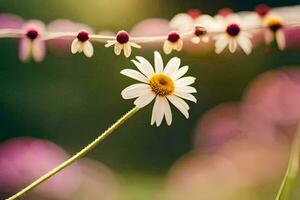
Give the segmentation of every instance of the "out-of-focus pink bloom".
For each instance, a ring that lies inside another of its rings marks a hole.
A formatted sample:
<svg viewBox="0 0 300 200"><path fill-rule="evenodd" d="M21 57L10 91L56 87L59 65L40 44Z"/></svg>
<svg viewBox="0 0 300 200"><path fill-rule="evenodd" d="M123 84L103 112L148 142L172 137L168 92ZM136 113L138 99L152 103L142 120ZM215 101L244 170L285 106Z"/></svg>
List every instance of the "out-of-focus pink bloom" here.
<svg viewBox="0 0 300 200"><path fill-rule="evenodd" d="M50 32L73 32L76 36L79 31L84 30L91 34L95 31L92 28L87 25L79 23L76 23L72 21L65 19L58 19L53 21L48 24L47 29ZM69 54L71 44L74 38L66 37L62 37L52 40L47 41L50 50L52 54L53 53L57 55L64 55Z"/></svg>
<svg viewBox="0 0 300 200"><path fill-rule="evenodd" d="M207 113L201 118L199 124L198 122L197 128L195 134L195 140L194 140L196 147L211 147L218 146L222 144L232 138L240 134L240 125L241 121L240 110L240 105L237 103L226 103L218 106L214 108Z"/></svg>
<svg viewBox="0 0 300 200"><path fill-rule="evenodd" d="M168 21L164 19L154 18L152 19L147 19L142 21L138 23L131 29L130 34L130 35L135 36L158 36L167 35L170 31L171 30L168 24Z"/></svg>
<svg viewBox="0 0 300 200"><path fill-rule="evenodd" d="M84 200L82 199L91 200L97 199L106 200L115 200L120 199L120 186L115 177L113 173L107 167L100 163L96 161L88 159L84 159L80 161L80 165L82 173L81 178L81 185L79 189L73 194L72 200Z"/></svg>
<svg viewBox="0 0 300 200"><path fill-rule="evenodd" d="M131 29L130 34L132 37L139 36L162 36L166 35L166 39L168 34L171 30L169 26L169 22L167 20L158 18L155 18L151 19L147 19L142 21L138 23ZM153 49L151 48L160 47L161 45L161 43L156 42L152 42L150 43L145 45L144 44L142 49L149 48Z"/></svg>
<svg viewBox="0 0 300 200"><path fill-rule="evenodd" d="M300 108L299 104L300 98L300 70L296 68L288 68L290 69L279 70L267 72L259 76L259 78L252 83L244 99L243 110L245 114L249 113L251 118L254 120L260 121L264 123L271 123L277 127L287 127L296 124L300 119Z"/></svg>
<svg viewBox="0 0 300 200"><path fill-rule="evenodd" d="M165 187L159 199L160 200L186 200L184 199L193 200L205 199L218 200L216 199L225 200L236 200L237 195L236 193L241 189L240 185L241 181L239 174L235 166L227 158L214 154L202 152L194 152L185 156L175 163L175 164L171 169L166 182ZM247 199L245 195L238 194L239 199ZM256 199L254 198L250 200Z"/></svg>
<svg viewBox="0 0 300 200"><path fill-rule="evenodd" d="M10 14L6 13L8 14L0 14L0 28L5 28L16 29L21 28L23 23L23 19L19 16L18 15Z"/></svg>
<svg viewBox="0 0 300 200"><path fill-rule="evenodd" d="M286 40L286 49L299 49L300 47L300 28L298 27L284 27L283 30Z"/></svg>
<svg viewBox="0 0 300 200"><path fill-rule="evenodd" d="M257 200L255 187L263 187L275 182L279 184L285 170L288 157L289 144L286 140L277 142L269 146L263 142L246 137L240 137L234 139L226 144L216 151L210 152L198 150L185 156L174 164L167 179L165 190L160 199L177 200L182 200L187 199L191 200L208 199L233 200Z"/></svg>
<svg viewBox="0 0 300 200"><path fill-rule="evenodd" d="M41 40L41 36L45 31L45 26L42 21L36 20L29 20L25 24L24 23L22 28L24 32L24 35L22 39L21 37L19 48L19 57L21 61L27 61L32 57L36 62L40 62L44 59L46 52L46 46L45 41Z"/></svg>
<svg viewBox="0 0 300 200"><path fill-rule="evenodd" d="M54 144L44 140L29 138L17 138L6 142L0 145L0 192L11 195L18 191L66 160L68 156L61 148ZM67 198L79 187L80 181L80 170L77 164L74 164L53 177L33 190L33 194L40 196L51 198Z"/></svg>
<svg viewBox="0 0 300 200"><path fill-rule="evenodd" d="M280 182L284 173L286 169L286 163L288 162L289 148L289 142L286 138L282 138L272 143L265 143L264 141L258 140L255 138L243 137L239 137L241 138L236 138L228 142L219 149L217 150L216 154L223 157L228 159L236 169L239 175L243 181L240 183L247 187L253 187L263 185L267 185L274 182ZM265 134L262 131L261 134Z"/></svg>
<svg viewBox="0 0 300 200"><path fill-rule="evenodd" d="M227 7L223 8L222 8L218 10L218 12L214 17L218 20L223 20L229 16L235 13L234 12L231 8L225 8Z"/></svg>

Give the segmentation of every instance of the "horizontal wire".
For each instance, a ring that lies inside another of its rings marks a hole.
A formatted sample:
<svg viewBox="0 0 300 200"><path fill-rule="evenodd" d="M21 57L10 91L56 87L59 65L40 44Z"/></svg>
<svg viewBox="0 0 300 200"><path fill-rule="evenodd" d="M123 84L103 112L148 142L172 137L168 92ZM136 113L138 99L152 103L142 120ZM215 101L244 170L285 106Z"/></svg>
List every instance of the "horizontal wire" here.
<svg viewBox="0 0 300 200"><path fill-rule="evenodd" d="M70 38L76 38L78 34L78 32L43 32L45 33L41 33L41 39L44 40L65 39ZM148 36L130 37L130 41L133 42L141 44L146 43L157 42L161 42L166 40L168 36L166 35L162 35L164 36ZM23 29L0 29L0 38L23 38L25 33ZM109 40L115 40L116 36L107 35L93 34L89 34L89 38L91 41L105 43ZM181 39L188 38L194 35L194 31L187 31L189 32L180 33ZM282 26L296 27L300 27L300 23L299 21L295 21L295 22L286 23ZM262 26L258 27L254 27L248 28L243 29L243 31L254 31L267 28L266 26ZM224 31L207 31L208 36L209 35L214 35L224 33Z"/></svg>

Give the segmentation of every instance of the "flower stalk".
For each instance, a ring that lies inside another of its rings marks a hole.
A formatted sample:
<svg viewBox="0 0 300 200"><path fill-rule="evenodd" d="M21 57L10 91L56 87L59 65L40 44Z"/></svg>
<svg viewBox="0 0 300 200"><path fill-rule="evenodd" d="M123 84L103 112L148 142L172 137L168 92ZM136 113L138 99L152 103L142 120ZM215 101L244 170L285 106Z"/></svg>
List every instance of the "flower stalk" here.
<svg viewBox="0 0 300 200"><path fill-rule="evenodd" d="M10 197L5 200L14 200L18 199L23 196L28 192L32 190L53 176L62 170L78 160L83 157L105 139L114 131L136 113L139 109L137 106L132 109L117 121L109 128L93 141L76 154L66 161L50 171L17 193Z"/></svg>
<svg viewBox="0 0 300 200"><path fill-rule="evenodd" d="M300 150L300 123L299 121L298 125L291 148L290 156L286 173L280 187L275 200L290 200L292 196L292 192L298 175L299 173Z"/></svg>

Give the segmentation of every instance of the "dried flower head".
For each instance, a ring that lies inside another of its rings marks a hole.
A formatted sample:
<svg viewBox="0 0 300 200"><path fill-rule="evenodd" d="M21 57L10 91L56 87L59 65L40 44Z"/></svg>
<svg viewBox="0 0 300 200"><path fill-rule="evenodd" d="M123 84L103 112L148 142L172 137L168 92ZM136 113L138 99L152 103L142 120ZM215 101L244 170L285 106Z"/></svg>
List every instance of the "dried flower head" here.
<svg viewBox="0 0 300 200"><path fill-rule="evenodd" d="M169 54L173 51L172 50L180 51L181 50L183 46L183 42L180 36L177 32L174 31L169 33L167 38L164 43L163 48L163 49L165 53L165 54Z"/></svg>
<svg viewBox="0 0 300 200"><path fill-rule="evenodd" d="M141 48L141 46L134 42L132 42L130 41L130 37L128 33L129 32L123 31L119 31L116 36L115 40L108 40L106 45L105 46L105 47L109 47L113 45L114 45L114 51L116 55L120 55L122 50L124 51L125 58L130 56L132 51L132 47L137 48Z"/></svg>
<svg viewBox="0 0 300 200"><path fill-rule="evenodd" d="M274 39L275 37L278 46L280 50L281 50L285 49L286 45L286 41L284 33L282 29L283 27L283 20L281 17L274 15L267 15L264 20L265 26L269 29L265 30L265 32L264 37L267 44L270 44Z"/></svg>
<svg viewBox="0 0 300 200"><path fill-rule="evenodd" d="M80 31L77 36L76 39L74 39L71 45L71 52L74 54L78 53L77 52L81 53L83 52L85 56L89 58L93 56L94 52L94 49L92 44L89 40L89 33L86 31Z"/></svg>
<svg viewBox="0 0 300 200"><path fill-rule="evenodd" d="M45 56L46 52L46 48L45 43L41 38L41 36L45 31L45 26L41 21L35 20L28 20L23 26L23 38L21 38L19 49L19 56L21 61L27 61L32 57L34 61L39 62L41 62Z"/></svg>

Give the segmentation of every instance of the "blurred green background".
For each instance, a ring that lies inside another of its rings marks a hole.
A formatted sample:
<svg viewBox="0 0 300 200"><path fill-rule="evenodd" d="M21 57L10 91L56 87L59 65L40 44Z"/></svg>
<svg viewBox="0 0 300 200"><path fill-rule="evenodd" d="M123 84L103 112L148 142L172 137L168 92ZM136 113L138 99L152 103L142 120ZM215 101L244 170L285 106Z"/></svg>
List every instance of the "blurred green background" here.
<svg viewBox="0 0 300 200"><path fill-rule="evenodd" d="M18 59L18 41L10 39L1 39L0 43L0 142L19 136L30 136L47 139L56 143L72 154L79 150L126 112L133 107L133 102L123 100L120 94L121 90L133 82L119 73L122 68L134 66L129 59L115 56L112 49L106 49L100 44L95 44L95 55L90 60L79 54L75 55L59 56L49 53L42 63L21 63ZM136 181L145 176L151 178L143 181L147 186L146 192L151 192L151 187L158 187L156 177L163 177L173 163L192 148L193 132L197 122L202 115L211 108L223 102L240 100L244 90L250 82L259 74L267 70L287 65L299 65L299 51L288 51L280 52L274 45L267 54L263 46L257 47L249 57L243 54L235 55L222 54L218 55L211 52L205 54L193 55L183 52L175 53L170 56L164 56L164 61L175 55L181 57L183 65L190 65L189 74L197 77L196 83L198 104L191 104L190 120L186 120L177 110L173 109L174 119L171 128L164 124L160 127L150 126L151 106L147 106L138 113L104 142L95 149L88 156L104 163L116 172L128 177ZM183 12L191 8L199 8L205 12L213 14L223 7L229 7L236 11L243 10L252 10L258 3L266 3L271 6L283 6L297 4L298 0L280 1L234 1L216 0L208 1L193 0L186 1L164 0L129 0L125 1L97 0L53 0L49 1L33 0L0 0L0 13L13 13L28 19L34 18L39 19L47 23L58 18L65 18L87 24L98 31L109 29L115 31L122 29L128 30L142 19L157 17L171 19L177 12ZM141 55L152 61L154 52L148 51L134 50L133 55Z"/></svg>

